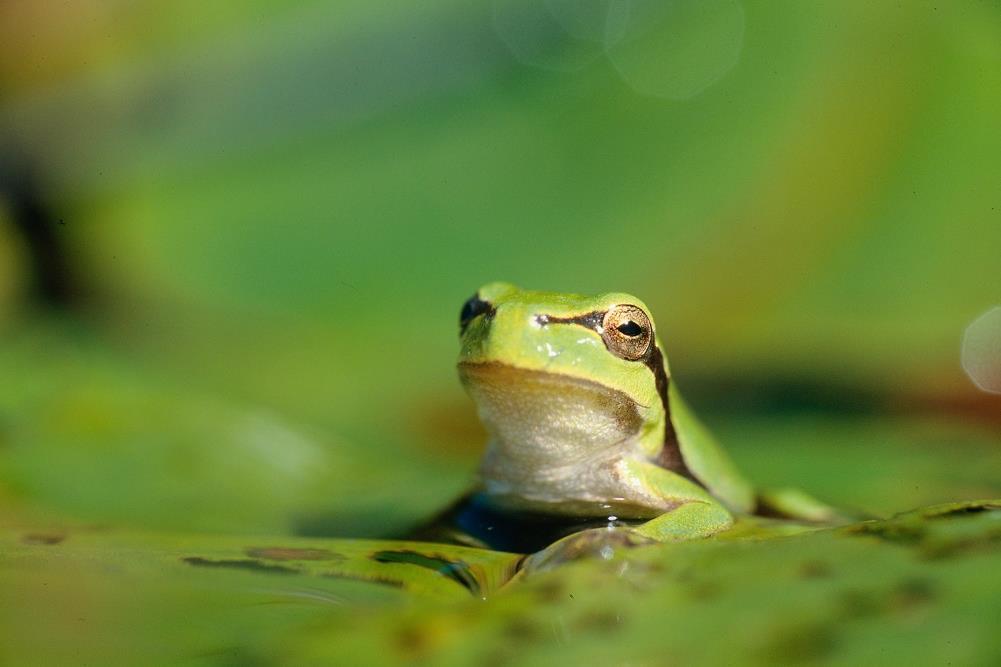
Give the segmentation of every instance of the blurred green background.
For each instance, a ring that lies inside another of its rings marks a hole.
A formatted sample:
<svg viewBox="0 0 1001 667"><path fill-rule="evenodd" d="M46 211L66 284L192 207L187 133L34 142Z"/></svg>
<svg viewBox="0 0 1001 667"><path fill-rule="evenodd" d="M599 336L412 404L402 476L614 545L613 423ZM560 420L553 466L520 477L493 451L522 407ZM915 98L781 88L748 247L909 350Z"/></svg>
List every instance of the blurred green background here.
<svg viewBox="0 0 1001 667"><path fill-rule="evenodd" d="M447 504L469 484L483 436L453 373L458 308L481 283L499 278L542 290L635 292L652 307L677 380L755 482L802 485L829 501L880 515L938 501L1001 494L1001 398L975 385L960 363L965 331L1001 300L1001 7L995 2L527 1L461 2L91 2L7 2L0 5L0 517L5 526L73 522L166 531L345 536L389 536ZM971 355L974 373L999 379L1001 327L994 317Z"/></svg>

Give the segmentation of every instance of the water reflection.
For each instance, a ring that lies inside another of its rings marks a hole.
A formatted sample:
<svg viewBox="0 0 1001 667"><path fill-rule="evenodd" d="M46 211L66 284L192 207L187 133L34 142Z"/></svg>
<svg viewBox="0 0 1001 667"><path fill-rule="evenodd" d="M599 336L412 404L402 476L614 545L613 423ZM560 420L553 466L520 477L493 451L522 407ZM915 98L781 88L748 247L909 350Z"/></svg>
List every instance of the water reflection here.
<svg viewBox="0 0 1001 667"><path fill-rule="evenodd" d="M738 62L742 48L745 25L744 11L736 0L683 0L672 2L657 0L631 0L628 4L628 13L616 20L623 21L621 38L608 48L607 55L625 82L638 92L652 96L678 100L690 99L703 91L724 76Z"/></svg>
<svg viewBox="0 0 1001 667"><path fill-rule="evenodd" d="M963 367L970 379L984 392L1001 394L1001 306L997 306L982 314L967 327L963 338L961 358Z"/></svg>
<svg viewBox="0 0 1001 667"><path fill-rule="evenodd" d="M737 0L679 0L672 2L657 0L546 0L542 3L525 0L495 0L493 7L493 28L517 60L527 65L555 71L570 72L576 71L606 56L624 82L640 94L682 101L696 96L724 76L740 60L745 26L744 10Z"/></svg>
<svg viewBox="0 0 1001 667"><path fill-rule="evenodd" d="M496 0L493 4L493 26L497 35L517 60L523 64L553 71L570 72L579 70L601 57L604 51L604 43L586 37L582 38L576 35L588 35L596 19L601 20L601 11L595 12L592 4L588 2L586 13L581 15L568 8L560 8L557 14L551 11L548 3L544 4L533 0ZM573 33L566 29L567 25L573 27Z"/></svg>

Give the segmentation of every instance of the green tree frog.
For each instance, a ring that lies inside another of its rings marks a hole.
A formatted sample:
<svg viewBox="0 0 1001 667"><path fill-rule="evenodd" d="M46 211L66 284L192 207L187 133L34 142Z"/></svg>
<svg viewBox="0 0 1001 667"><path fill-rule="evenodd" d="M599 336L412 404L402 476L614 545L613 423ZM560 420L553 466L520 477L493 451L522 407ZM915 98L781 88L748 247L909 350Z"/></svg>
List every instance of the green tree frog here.
<svg viewBox="0 0 1001 667"><path fill-rule="evenodd" d="M590 296L524 290L507 283L495 282L483 286L461 307L458 373L490 437L479 471L478 490L455 515L468 533L472 523L488 524L485 530L504 529L502 516L583 523L587 518L634 524L634 532L656 541L671 541L705 537L731 528L735 516L759 513L818 521L833 518L831 510L801 493L781 492L766 496L757 494L713 437L694 415L672 381L668 362L648 308L638 298L621 292ZM483 543L497 546L480 530Z"/></svg>

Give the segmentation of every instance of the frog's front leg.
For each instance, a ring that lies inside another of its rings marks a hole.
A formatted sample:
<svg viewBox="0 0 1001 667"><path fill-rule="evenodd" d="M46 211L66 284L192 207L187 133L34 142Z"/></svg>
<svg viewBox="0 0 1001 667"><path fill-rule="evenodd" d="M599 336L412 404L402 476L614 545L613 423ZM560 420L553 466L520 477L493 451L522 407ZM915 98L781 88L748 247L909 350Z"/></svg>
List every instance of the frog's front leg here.
<svg viewBox="0 0 1001 667"><path fill-rule="evenodd" d="M716 502L688 501L678 507L635 528L638 533L661 542L691 540L710 536L730 528L733 524L733 517L723 506Z"/></svg>
<svg viewBox="0 0 1001 667"><path fill-rule="evenodd" d="M531 555L525 560L520 576L548 570L558 565L586 557L610 558L617 549L634 547L659 542L683 541L708 537L730 528L734 522L732 514L704 489L692 481L654 464L640 460L629 459L619 462L617 471L623 481L627 480L634 494L649 500L651 505L658 504L668 509L662 514L637 526L630 527L612 526L581 531L562 538L541 551Z"/></svg>
<svg viewBox="0 0 1001 667"><path fill-rule="evenodd" d="M640 525L632 527L611 526L604 528L594 528L574 533L555 542L544 549L528 556L524 561L518 576L522 577L551 569L562 564L584 558L611 558L617 550L653 544L659 542L682 541L707 537L727 529L733 525L733 517L721 504L700 500L689 500L670 511Z"/></svg>
<svg viewBox="0 0 1001 667"><path fill-rule="evenodd" d="M645 461L631 460L622 463L635 483L641 485L647 493L661 499L672 508L663 514L638 526L634 530L643 536L659 541L680 541L707 537L728 529L735 523L732 514L704 489L692 481L660 466Z"/></svg>

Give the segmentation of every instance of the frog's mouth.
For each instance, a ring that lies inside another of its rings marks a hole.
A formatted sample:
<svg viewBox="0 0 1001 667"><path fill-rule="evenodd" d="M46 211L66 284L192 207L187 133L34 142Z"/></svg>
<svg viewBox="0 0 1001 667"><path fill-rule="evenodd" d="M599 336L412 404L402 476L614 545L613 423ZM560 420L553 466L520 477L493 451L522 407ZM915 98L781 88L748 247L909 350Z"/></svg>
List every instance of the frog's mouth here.
<svg viewBox="0 0 1001 667"><path fill-rule="evenodd" d="M492 467L519 468L507 472L527 477L554 475L621 454L624 446L632 442L642 428L643 422L639 405L624 393L589 380L537 370L524 369L496 362L475 363L463 362L458 365L461 380L478 407L479 416L491 435L491 448L483 469L488 473Z"/></svg>

